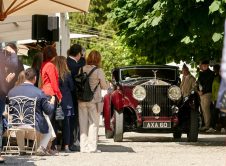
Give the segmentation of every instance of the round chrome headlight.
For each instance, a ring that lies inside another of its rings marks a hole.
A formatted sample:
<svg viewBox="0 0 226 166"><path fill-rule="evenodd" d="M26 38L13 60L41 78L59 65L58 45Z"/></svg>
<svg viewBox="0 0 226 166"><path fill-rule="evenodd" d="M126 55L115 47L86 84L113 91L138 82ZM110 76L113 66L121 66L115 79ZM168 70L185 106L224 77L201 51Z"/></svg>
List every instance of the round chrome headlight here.
<svg viewBox="0 0 226 166"><path fill-rule="evenodd" d="M137 85L137 86L133 88L133 93L132 91L133 96L136 100L140 101L144 100L146 96L146 92L145 88L139 85Z"/></svg>
<svg viewBox="0 0 226 166"><path fill-rule="evenodd" d="M182 95L181 92L180 88L177 86L171 86L168 90L168 95L171 100L175 101L180 99Z"/></svg>

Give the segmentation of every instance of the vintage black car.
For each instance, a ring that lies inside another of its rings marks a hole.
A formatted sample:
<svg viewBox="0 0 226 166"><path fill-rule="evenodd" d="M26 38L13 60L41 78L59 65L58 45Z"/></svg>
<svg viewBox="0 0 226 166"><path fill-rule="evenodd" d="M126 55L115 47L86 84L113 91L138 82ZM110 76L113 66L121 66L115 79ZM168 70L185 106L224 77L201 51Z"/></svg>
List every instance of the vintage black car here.
<svg viewBox="0 0 226 166"><path fill-rule="evenodd" d="M186 133L188 141L196 142L198 138L199 116L199 98L196 92L192 90L189 96L182 97L181 91L179 87L180 81L178 67L163 65L149 65L147 66L134 66L115 68L112 72L112 79L113 89L104 98L105 133L107 138L114 138L114 141L119 142L123 140L123 133L132 131L143 132L155 132L160 133L164 132L169 133L169 132L173 133L173 137L177 139L181 138L182 133Z"/></svg>

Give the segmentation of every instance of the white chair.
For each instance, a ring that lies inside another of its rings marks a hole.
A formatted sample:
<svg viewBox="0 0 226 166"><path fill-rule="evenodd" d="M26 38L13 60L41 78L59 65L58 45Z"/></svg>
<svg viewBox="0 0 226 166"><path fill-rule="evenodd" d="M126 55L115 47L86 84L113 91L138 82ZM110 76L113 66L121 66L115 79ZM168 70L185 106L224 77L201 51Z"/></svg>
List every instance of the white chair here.
<svg viewBox="0 0 226 166"><path fill-rule="evenodd" d="M11 146L10 142L10 138L18 132L21 131L25 132L25 134L29 132L30 133L35 133L31 136L34 138L26 138L25 146L24 148L26 153L31 153L31 156L33 153L35 149L36 152L37 148L37 135L35 127L35 114L36 104L37 98L30 98L23 96L15 96L17 97L13 97L9 98L9 104L7 105L8 123L7 135L8 137L7 144L4 148L5 153L15 153L20 154L20 150L18 146ZM33 139L33 143L32 147L29 147L29 139Z"/></svg>

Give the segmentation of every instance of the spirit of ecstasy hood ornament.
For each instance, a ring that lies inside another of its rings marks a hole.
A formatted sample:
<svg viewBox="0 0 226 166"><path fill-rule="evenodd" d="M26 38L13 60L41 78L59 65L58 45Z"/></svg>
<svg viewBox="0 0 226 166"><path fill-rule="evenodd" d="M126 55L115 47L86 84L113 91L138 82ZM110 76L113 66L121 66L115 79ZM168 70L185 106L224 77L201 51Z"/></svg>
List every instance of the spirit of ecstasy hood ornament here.
<svg viewBox="0 0 226 166"><path fill-rule="evenodd" d="M157 70L152 70L152 71L154 74L155 83L157 80L157 74L155 74L159 71Z"/></svg>
<svg viewBox="0 0 226 166"><path fill-rule="evenodd" d="M154 78L149 80L149 81L146 82L141 85L170 85L170 84L164 81L157 79L157 74L158 70L152 70L153 74L154 74Z"/></svg>

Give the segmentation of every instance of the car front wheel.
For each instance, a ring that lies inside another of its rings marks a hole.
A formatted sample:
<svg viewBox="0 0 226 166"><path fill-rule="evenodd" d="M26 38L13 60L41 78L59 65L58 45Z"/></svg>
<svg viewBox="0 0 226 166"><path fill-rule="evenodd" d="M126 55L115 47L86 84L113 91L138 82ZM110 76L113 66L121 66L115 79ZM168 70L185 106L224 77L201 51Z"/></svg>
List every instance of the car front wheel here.
<svg viewBox="0 0 226 166"><path fill-rule="evenodd" d="M114 128L114 141L117 142L122 142L123 138L123 112L119 112L116 110L114 110L115 123Z"/></svg>
<svg viewBox="0 0 226 166"><path fill-rule="evenodd" d="M187 138L189 142L197 142L198 138L198 134L199 130L198 131L199 123L199 115L198 111L192 110L191 109L190 115L190 119L189 130L187 134Z"/></svg>

